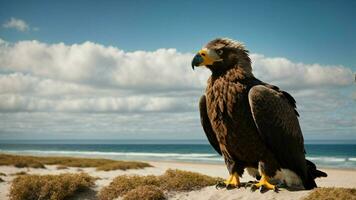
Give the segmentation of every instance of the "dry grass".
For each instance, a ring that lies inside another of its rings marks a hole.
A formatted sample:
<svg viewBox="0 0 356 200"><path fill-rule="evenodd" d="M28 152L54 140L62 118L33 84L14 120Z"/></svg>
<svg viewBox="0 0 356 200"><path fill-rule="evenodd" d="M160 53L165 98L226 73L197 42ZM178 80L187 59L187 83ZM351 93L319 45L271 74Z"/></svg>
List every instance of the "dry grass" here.
<svg viewBox="0 0 356 200"><path fill-rule="evenodd" d="M84 173L77 174L65 173L67 174L53 175L27 175L19 176L13 180L10 190L10 195L9 193L10 200L62 200L67 198L73 195L78 192L88 189L94 185L94 178Z"/></svg>
<svg viewBox="0 0 356 200"><path fill-rule="evenodd" d="M60 165L55 168L59 170L68 169L68 167L66 166Z"/></svg>
<svg viewBox="0 0 356 200"><path fill-rule="evenodd" d="M99 195L99 199L102 200L111 200L120 196L124 195L131 190L132 190L140 186L152 185L155 186L160 186L160 181L159 177L151 175L147 176L127 175L123 175L116 177L110 184L110 185L105 187L100 191Z"/></svg>
<svg viewBox="0 0 356 200"><path fill-rule="evenodd" d="M28 173L24 171L19 171L21 172L18 172L11 174L12 176L25 175Z"/></svg>
<svg viewBox="0 0 356 200"><path fill-rule="evenodd" d="M222 179L212 177L198 173L186 171L169 169L160 177L163 189L171 191L171 190L176 191L190 191L200 189L207 186L215 185L218 181L222 181Z"/></svg>
<svg viewBox="0 0 356 200"><path fill-rule="evenodd" d="M117 161L103 165L97 167L97 170L106 171L114 170L118 169L122 170L133 169L141 169L147 167L153 167L147 163L141 162L134 162L120 161Z"/></svg>
<svg viewBox="0 0 356 200"><path fill-rule="evenodd" d="M141 162L118 161L106 159L90 159L84 158L62 157L46 157L24 156L16 155L0 154L0 165L12 165L20 168L24 167L39 168L45 168L44 164L45 165L59 165L65 167L94 167L98 170L108 171L110 170L114 170L121 169L119 170L136 169L141 169L147 167L151 167L151 165L147 163Z"/></svg>
<svg viewBox="0 0 356 200"><path fill-rule="evenodd" d="M304 200L356 200L356 188L317 188L313 190Z"/></svg>
<svg viewBox="0 0 356 200"><path fill-rule="evenodd" d="M143 186L152 186L157 187L161 190L168 191L190 191L200 189L207 186L214 185L219 181L223 180L219 178L215 178L197 173L179 170L175 170L169 169L163 175L159 176L150 176L124 175L116 177L110 184L110 185L105 187L100 191L99 196L99 200L111 200L120 196L125 196L128 200L128 193L132 194L130 191L140 187L142 191L146 190L141 188Z"/></svg>
<svg viewBox="0 0 356 200"><path fill-rule="evenodd" d="M123 198L123 200L165 200L166 198L164 194L163 190L156 186L151 185L148 185L144 186L140 186L136 188L129 191Z"/></svg>

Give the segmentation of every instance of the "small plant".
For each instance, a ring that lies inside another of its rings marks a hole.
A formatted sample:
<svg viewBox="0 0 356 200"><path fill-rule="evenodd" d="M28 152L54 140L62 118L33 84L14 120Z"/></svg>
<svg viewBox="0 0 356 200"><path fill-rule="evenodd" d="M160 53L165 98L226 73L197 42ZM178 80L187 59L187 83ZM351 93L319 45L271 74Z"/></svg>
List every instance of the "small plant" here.
<svg viewBox="0 0 356 200"><path fill-rule="evenodd" d="M119 170L137 169L141 169L146 167L150 167L152 166L147 163L139 162L129 161L131 162L125 161L116 161L112 163L110 163L103 165L97 167L97 170L106 171L121 169Z"/></svg>
<svg viewBox="0 0 356 200"><path fill-rule="evenodd" d="M198 173L180 170L175 170L169 169L160 177L163 189L171 191L171 190L176 191L188 191L197 190L207 186L214 185L219 181L222 181L222 179L212 177Z"/></svg>
<svg viewBox="0 0 356 200"><path fill-rule="evenodd" d="M66 166L60 165L56 167L58 170L68 169L68 167Z"/></svg>
<svg viewBox="0 0 356 200"><path fill-rule="evenodd" d="M5 173L1 172L0 171L0 176L7 176Z"/></svg>
<svg viewBox="0 0 356 200"><path fill-rule="evenodd" d="M77 174L65 173L67 174L53 175L24 175L16 177L13 181L10 190L10 200L62 200L67 198L73 195L78 192L88 189L94 185L94 178L85 173Z"/></svg>
<svg viewBox="0 0 356 200"><path fill-rule="evenodd" d="M28 173L24 171L19 171L21 172L17 172L10 175L16 176L21 175L25 175Z"/></svg>
<svg viewBox="0 0 356 200"><path fill-rule="evenodd" d="M165 200L166 198L163 191L159 187L151 185L148 185L144 186L138 186L137 188L133 189L126 193L126 194L123 198L123 200L139 200L137 199L144 200Z"/></svg>
<svg viewBox="0 0 356 200"><path fill-rule="evenodd" d="M130 176L126 175L122 175L117 177L110 183L110 185L105 187L100 191L99 195L99 199L102 200L111 200L120 196L124 195L131 190L136 188L140 186L144 186L148 185L155 186L159 186L160 184L160 179L156 176L151 175L147 176L142 176L132 175Z"/></svg>
<svg viewBox="0 0 356 200"><path fill-rule="evenodd" d="M304 200L349 200L356 200L356 188L317 188L313 190L312 191Z"/></svg>
<svg viewBox="0 0 356 200"><path fill-rule="evenodd" d="M123 195L127 199L134 199L129 196L129 194L133 194L135 192L129 192L140 187L139 191L143 193L149 188L141 188L145 186L150 186L158 188L163 191L190 191L200 189L207 186L214 185L218 182L222 180L221 178L215 178L197 173L179 170L175 170L169 169L163 175L159 176L140 176L134 175L132 176L124 175L116 177L110 184L110 185L105 187L100 191L99 196L99 200L111 200Z"/></svg>
<svg viewBox="0 0 356 200"><path fill-rule="evenodd" d="M25 156L4 154L0 154L0 165L12 165L19 168L29 167L34 168L45 168L45 165L58 165L62 167L94 167L98 170L108 171L113 170L141 169L147 167L152 167L150 164L142 162L124 161L118 161L106 159L90 159L84 158L62 157L45 157Z"/></svg>

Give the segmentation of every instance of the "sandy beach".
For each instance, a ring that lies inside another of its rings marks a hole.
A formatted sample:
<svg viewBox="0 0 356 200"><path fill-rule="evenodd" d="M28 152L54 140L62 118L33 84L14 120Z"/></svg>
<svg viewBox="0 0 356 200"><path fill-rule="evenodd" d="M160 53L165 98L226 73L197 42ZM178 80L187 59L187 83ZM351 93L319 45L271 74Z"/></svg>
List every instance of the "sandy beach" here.
<svg viewBox="0 0 356 200"><path fill-rule="evenodd" d="M0 172L7 174L1 178L6 182L0 182L0 199L5 200L9 199L8 195L11 182L16 176L13 174L24 171L28 174L59 174L69 172L74 173L82 171L87 173L92 176L100 178L96 181L96 185L92 191L80 194L70 199L85 200L92 200L96 199L96 192L111 182L116 176L126 174L149 175L161 175L168 169L177 169L198 172L203 174L225 178L229 175L224 165L214 164L180 163L176 162L149 162L153 167L136 170L128 170L124 171L120 170L106 171L98 171L94 168L82 168L70 167L67 169L57 169L57 165L46 165L46 169L20 168L9 166L0 166ZM244 188L229 190L224 189L218 190L213 186L210 186L197 191L170 193L167 195L169 199L174 199L178 200L185 199L194 199L201 200L205 199L214 200L220 200L247 199L303 199L311 191L290 191L283 189L278 193L270 191L262 194L257 191L252 193L249 188ZM356 176L356 170L346 169L321 169L329 174L327 178L325 178L316 180L319 187L335 187L356 188L356 179L352 178ZM242 182L247 182L254 179L246 173L242 177Z"/></svg>

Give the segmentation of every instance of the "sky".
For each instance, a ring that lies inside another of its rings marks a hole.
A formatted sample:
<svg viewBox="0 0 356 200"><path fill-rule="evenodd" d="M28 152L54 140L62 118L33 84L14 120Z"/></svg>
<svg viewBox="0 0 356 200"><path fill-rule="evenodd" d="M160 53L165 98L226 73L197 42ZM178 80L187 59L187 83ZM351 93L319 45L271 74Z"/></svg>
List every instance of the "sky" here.
<svg viewBox="0 0 356 200"><path fill-rule="evenodd" d="M354 80L356 69L356 24L355 1L228 1L86 1L82 0L72 1L10 1L0 0L0 139L175 139L206 139L199 121L198 101L204 90L210 72L203 69L192 71L190 65L192 57L204 44L217 37L227 37L243 42L250 51L254 73L257 78L276 85L292 94L296 98L302 128L305 139L356 140L356 85Z"/></svg>

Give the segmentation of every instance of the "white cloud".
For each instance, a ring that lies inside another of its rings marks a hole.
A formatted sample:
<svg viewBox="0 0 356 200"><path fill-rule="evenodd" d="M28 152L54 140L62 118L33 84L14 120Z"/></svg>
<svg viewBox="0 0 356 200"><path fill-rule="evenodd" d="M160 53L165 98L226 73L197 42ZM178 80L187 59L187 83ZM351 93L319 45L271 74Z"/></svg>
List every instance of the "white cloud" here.
<svg viewBox="0 0 356 200"><path fill-rule="evenodd" d="M190 68L190 61L193 55L189 53L182 53L178 52L174 49L159 49L151 52L143 51L127 52L111 46L107 47L96 43L88 42L81 44L66 45L62 43L48 45L37 41L22 41L12 44L0 40L0 68L6 71L30 74L37 77L95 86L110 87L137 90L147 90L154 91L178 89L185 90L201 88L205 86L206 80L209 74L208 70L200 70L194 73ZM324 66L317 64L312 65L300 63L295 63L285 58L269 58L259 54L251 54L255 75L265 81L270 81L286 88L325 87L338 87L351 84L353 75L351 69L341 66Z"/></svg>
<svg viewBox="0 0 356 200"><path fill-rule="evenodd" d="M40 77L99 86L138 89L147 89L151 87L154 90L178 88L182 89L196 87L202 85L202 77L204 73L193 73L189 66L192 55L179 53L172 49L162 49L152 52L137 51L135 52L128 52L112 47L107 47L90 42L86 42L81 44L66 45L62 43L50 45L36 41L24 41L11 44L4 42L0 42L0 68L9 71L27 73Z"/></svg>
<svg viewBox="0 0 356 200"><path fill-rule="evenodd" d="M185 133L189 132L188 128L195 131L201 131L199 122L198 105L199 97L203 92L210 72L205 69L199 69L192 71L190 64L193 54L179 52L174 49L159 49L155 51L142 51L126 52L120 49L91 42L68 45L63 43L49 44L37 41L20 41L13 44L0 39L0 118L13 125L0 124L3 129L11 132L22 126L29 127L32 121L28 117L32 115L36 117L38 127L30 129L36 131L40 125L42 120L57 123L61 131L76 129L81 125L66 126L69 122L50 120L39 113L47 113L67 115L66 119L74 120L73 115L79 117L78 122L89 120L82 125L83 133L87 130L102 131L105 125L97 125L119 114L121 118L115 121L120 127L112 125L118 131L128 132L134 130L142 132L178 131L184 127ZM276 85L295 96L301 116L302 127L307 131L312 130L322 131L326 128L330 129L345 124L352 128L354 124L351 119L343 120L343 116L352 114L356 111L349 108L353 98L351 93L345 96L339 92L351 87L354 75L351 69L340 65L336 66L328 66L317 64L294 63L286 58L270 58L260 54L252 54L254 74L262 80ZM95 117L86 116L101 113L105 120L95 121ZM131 120L136 121L143 128L138 130L134 125L126 126ZM135 114L140 115L140 120L132 119ZM193 119L190 124L184 119ZM52 125L48 125L48 130L52 130ZM24 125L19 122L30 121ZM23 116L19 113L28 113Z"/></svg>
<svg viewBox="0 0 356 200"><path fill-rule="evenodd" d="M197 99L203 92L209 73L207 69L199 69L193 72L190 67L190 60L194 54L178 52L174 49L159 49L155 51L143 51L127 52L111 46L107 47L102 45L90 42L79 44L68 45L61 43L51 45L35 41L21 41L13 44L0 39L0 70L7 72L0 75L0 91L1 97L0 110L12 111L41 111L86 112L90 111L107 112L130 112L186 110L196 103ZM318 64L309 65L301 63L295 63L285 58L269 58L259 54L252 54L253 65L256 76L267 82L275 84L286 90L296 89L302 91L294 93L299 95L311 88L318 89L332 87L342 87L352 84L353 72L348 68L341 66L322 66Z"/></svg>
<svg viewBox="0 0 356 200"><path fill-rule="evenodd" d="M262 55L254 54L252 56L253 64L256 76L261 78L263 80L291 89L303 89L311 87L317 88L326 87L340 87L344 86L351 85L353 81L353 73L351 69L340 65L338 66L323 66L319 64L313 64L295 63L285 58L269 58Z"/></svg>
<svg viewBox="0 0 356 200"><path fill-rule="evenodd" d="M6 21L3 25L4 28L15 29L19 31L24 32L30 30L30 26L24 21L25 20L19 19L12 17L10 20ZM37 27L36 29L38 29Z"/></svg>
<svg viewBox="0 0 356 200"><path fill-rule="evenodd" d="M57 112L109 112L126 113L131 112L135 113L146 112L182 112L191 111L193 108L186 103L183 98L163 97L140 96L118 97L88 97L90 98L66 97L57 99L36 97L16 94L4 94L0 96L0 110L9 112L24 111Z"/></svg>

